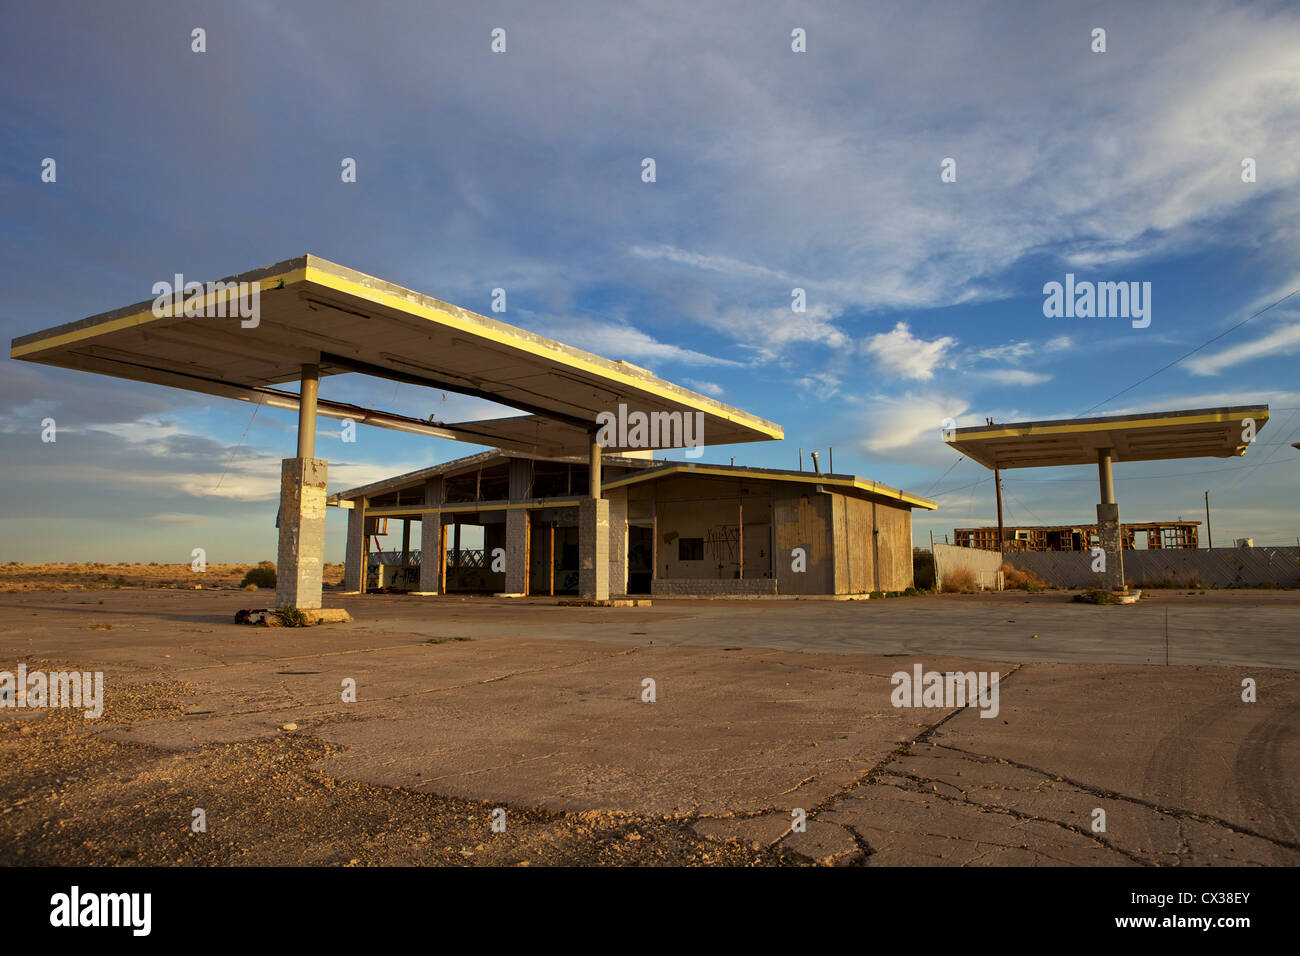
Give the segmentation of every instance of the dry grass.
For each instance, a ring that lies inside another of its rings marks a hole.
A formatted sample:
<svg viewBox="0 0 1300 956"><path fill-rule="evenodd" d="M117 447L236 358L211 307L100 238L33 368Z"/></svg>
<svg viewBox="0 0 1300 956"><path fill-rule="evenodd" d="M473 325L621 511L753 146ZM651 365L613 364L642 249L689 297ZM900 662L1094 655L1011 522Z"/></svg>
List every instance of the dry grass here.
<svg viewBox="0 0 1300 956"><path fill-rule="evenodd" d="M1023 589L1031 592L1048 588L1050 585L1031 570L1018 569L1009 563L1003 563L1001 567L1004 589Z"/></svg>
<svg viewBox="0 0 1300 956"><path fill-rule="evenodd" d="M257 563L231 564L208 564L204 572L193 571L190 564L128 563L60 563L28 564L11 562L0 566L0 591L56 590L95 590L123 588L237 589L244 576ZM325 564L324 581L336 582L343 577L342 564Z"/></svg>
<svg viewBox="0 0 1300 956"><path fill-rule="evenodd" d="M962 568L943 574L942 591L946 593L972 593L978 590L978 582L973 572L968 569Z"/></svg>

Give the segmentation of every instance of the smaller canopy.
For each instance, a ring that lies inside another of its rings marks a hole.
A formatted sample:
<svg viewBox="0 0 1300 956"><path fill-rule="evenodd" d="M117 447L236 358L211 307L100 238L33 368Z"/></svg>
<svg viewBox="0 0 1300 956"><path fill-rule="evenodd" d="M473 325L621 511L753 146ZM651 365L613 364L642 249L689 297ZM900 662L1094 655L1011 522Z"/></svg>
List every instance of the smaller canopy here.
<svg viewBox="0 0 1300 956"><path fill-rule="evenodd" d="M945 441L955 449L987 467L1003 469L1097 463L1099 452L1109 448L1113 462L1210 457L1230 458L1243 455L1269 417L1268 405L1244 406L1160 412L1091 418L1021 422L960 428L945 433Z"/></svg>

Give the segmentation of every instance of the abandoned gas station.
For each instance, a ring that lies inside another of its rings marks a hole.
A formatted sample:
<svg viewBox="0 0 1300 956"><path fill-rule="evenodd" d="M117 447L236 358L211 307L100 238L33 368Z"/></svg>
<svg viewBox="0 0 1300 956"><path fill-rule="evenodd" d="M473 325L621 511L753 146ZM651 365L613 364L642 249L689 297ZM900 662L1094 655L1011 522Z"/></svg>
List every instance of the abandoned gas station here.
<svg viewBox="0 0 1300 956"><path fill-rule="evenodd" d="M222 280L17 338L11 345L11 358L177 388L298 412L297 453L282 461L276 601L280 607L320 608L327 505L348 511L345 588L357 592L393 585L423 595L476 590L523 595L575 594L594 602L625 594L854 595L901 590L912 584L911 510L935 508L934 501L855 476L658 460L622 426L615 437L599 423L617 412L695 423L696 444L711 446L781 439L781 426L664 380L629 362L609 360L307 254ZM950 446L996 472L999 501L998 545L1005 546L1000 503L1002 469L1097 463L1099 474L1096 539L1107 560L1100 584L1123 589L1123 536L1112 476L1112 462L1242 456L1269 417L1267 405L963 427L944 434ZM327 491L328 463L315 454L317 415L489 447L489 451L330 496ZM517 411L518 415L448 424L321 398L320 381L349 372L485 399ZM402 547L375 554L376 580L369 579L369 544L390 521L401 522ZM459 536L465 524L477 529L484 544L476 567L467 567ZM420 525L420 547L410 546L415 523ZM297 393L276 386L297 381Z"/></svg>
<svg viewBox="0 0 1300 956"><path fill-rule="evenodd" d="M698 444L713 446L783 438L781 426L663 380L630 362L609 360L307 254L156 300L149 300L13 340L10 357L298 411L297 454L282 461L276 604L309 609L320 608L327 502L350 511L346 562L348 590L366 591L367 544L380 520L401 519L408 559L411 521L421 524L421 566L415 591L440 594L463 584L462 568L446 568L446 531L474 521L505 555L499 588L506 594L575 593L596 602L620 593L855 593L901 589L911 584L911 509L935 507L926 499L853 476L654 461L652 447L623 447L625 429L612 441L597 425L615 411L694 421ZM317 415L494 448L490 452L329 497L328 463L315 452ZM521 413L482 421L444 423L331 400L318 395L322 378L352 372L485 399ZM296 380L298 392L275 387Z"/></svg>

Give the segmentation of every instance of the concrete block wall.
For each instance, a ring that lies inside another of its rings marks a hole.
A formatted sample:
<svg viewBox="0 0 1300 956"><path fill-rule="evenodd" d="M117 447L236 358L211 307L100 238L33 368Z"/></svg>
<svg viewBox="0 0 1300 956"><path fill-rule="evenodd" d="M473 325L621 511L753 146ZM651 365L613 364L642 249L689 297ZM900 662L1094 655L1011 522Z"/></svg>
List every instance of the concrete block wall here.
<svg viewBox="0 0 1300 956"><path fill-rule="evenodd" d="M1137 587L1163 586L1167 583L1187 587L1193 578L1210 587L1254 587L1270 582L1281 587L1300 587L1300 547L1254 547L1242 548L1132 550L1124 552L1125 577ZM1086 588L1099 586L1099 575L1090 570L1093 559L1090 552L1008 552L1006 561L1019 569L1033 572L1050 584L1060 587Z"/></svg>
<svg viewBox="0 0 1300 956"><path fill-rule="evenodd" d="M719 596L736 595L745 596L776 595L778 591L777 580L772 578L734 579L721 580L717 579L660 579L652 581L652 595L667 596Z"/></svg>

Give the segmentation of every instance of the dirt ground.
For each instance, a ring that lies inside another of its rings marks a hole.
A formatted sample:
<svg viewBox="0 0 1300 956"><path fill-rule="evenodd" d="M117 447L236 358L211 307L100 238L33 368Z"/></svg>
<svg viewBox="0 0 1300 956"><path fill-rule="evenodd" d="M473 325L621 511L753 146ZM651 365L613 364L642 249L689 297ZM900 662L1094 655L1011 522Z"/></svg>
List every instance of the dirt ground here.
<svg viewBox="0 0 1300 956"><path fill-rule="evenodd" d="M707 840L693 830L688 821L598 812L566 814L510 807L506 814L508 838L491 830L493 804L343 780L312 767L342 750L313 736L284 732L273 739L210 745L182 753L83 734L81 716L57 712L39 721L0 720L0 862L21 865L312 865L335 866L404 865L434 866L621 865L774 865L801 861L783 850ZM181 717L183 684L160 682L135 685L115 700L105 719L122 728L134 721ZM195 808L204 810L206 832L193 832Z"/></svg>
<svg viewBox="0 0 1300 956"><path fill-rule="evenodd" d="M641 608L567 608L537 601L326 594L326 605L348 609L353 623L270 631L232 623L250 596L240 591L119 588L90 593L45 589L0 593L0 670L98 670L104 673L105 711L96 721L62 709L0 709L0 862L14 864L635 865L1300 865L1300 633L1295 592L1166 593L1133 607L1080 606L1063 593L931 596L858 602L662 601ZM939 671L987 669L999 674L1000 711L988 720L973 706L896 707L890 675L917 665ZM1242 702L1243 679L1258 684L1258 702ZM658 682L652 705L641 697L647 676ZM806 812L806 831L791 829L794 811ZM498 808L505 811L506 832L491 828ZM1092 829L1096 811L1105 810L1106 830ZM207 830L191 830L200 808ZM355 702L339 695L354 680Z"/></svg>
<svg viewBox="0 0 1300 956"><path fill-rule="evenodd" d="M128 563L64 563L30 564L10 562L0 565L0 591L15 592L38 590L97 590L127 588L237 589L245 574L257 564L208 564L203 572L194 571L190 564ZM326 563L324 567L324 579L327 584L340 584L343 574L343 565Z"/></svg>

